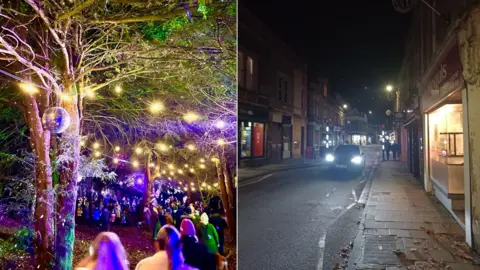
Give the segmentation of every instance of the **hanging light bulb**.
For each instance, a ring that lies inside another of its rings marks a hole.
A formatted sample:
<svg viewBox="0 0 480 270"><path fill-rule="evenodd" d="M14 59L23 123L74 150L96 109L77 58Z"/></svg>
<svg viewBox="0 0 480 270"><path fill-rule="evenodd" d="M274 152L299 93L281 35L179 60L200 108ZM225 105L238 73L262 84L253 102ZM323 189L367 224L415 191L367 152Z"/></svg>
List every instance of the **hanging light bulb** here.
<svg viewBox="0 0 480 270"><path fill-rule="evenodd" d="M179 169L178 168L178 173L181 174L183 174L183 170Z"/></svg>
<svg viewBox="0 0 480 270"><path fill-rule="evenodd" d="M218 183L215 183L213 184L215 188L216 187L218 186Z"/></svg>
<svg viewBox="0 0 480 270"><path fill-rule="evenodd" d="M135 149L135 153L137 154L141 154L143 152L142 148L138 147Z"/></svg>
<svg viewBox="0 0 480 270"><path fill-rule="evenodd" d="M225 122L221 120L218 120L215 125L217 128L221 129L225 127Z"/></svg>
<svg viewBox="0 0 480 270"><path fill-rule="evenodd" d="M173 164L169 164L168 167L169 169L173 170L174 169L174 165Z"/></svg>
<svg viewBox="0 0 480 270"><path fill-rule="evenodd" d="M96 150L94 154L96 158L97 157L100 157L101 156L101 152L97 151Z"/></svg>
<svg viewBox="0 0 480 270"><path fill-rule="evenodd" d="M139 166L139 162L137 161L133 161L132 164L134 168L138 168Z"/></svg>
<svg viewBox="0 0 480 270"><path fill-rule="evenodd" d="M193 168L191 168L188 170L192 173L194 173L195 172Z"/></svg>
<svg viewBox="0 0 480 270"><path fill-rule="evenodd" d="M196 121L200 118L196 113L190 112L186 114L183 117L183 118L186 122L191 123Z"/></svg>
<svg viewBox="0 0 480 270"><path fill-rule="evenodd" d="M203 159L202 157L200 160L201 163L204 163L205 161L204 157Z"/></svg>
<svg viewBox="0 0 480 270"><path fill-rule="evenodd" d="M191 151L194 151L196 149L195 145L191 144L189 144L188 146L187 144L187 149Z"/></svg>
<svg viewBox="0 0 480 270"><path fill-rule="evenodd" d="M224 144L226 143L224 139L221 138L217 140L217 144L220 146L226 145Z"/></svg>
<svg viewBox="0 0 480 270"><path fill-rule="evenodd" d="M119 85L115 86L115 89L114 89L117 94L120 94L122 91L122 87Z"/></svg>
<svg viewBox="0 0 480 270"><path fill-rule="evenodd" d="M118 164L119 163L119 159L118 158L114 158L113 161L114 164Z"/></svg>
<svg viewBox="0 0 480 270"><path fill-rule="evenodd" d="M18 85L21 90L28 94L34 94L39 92L38 88L34 85L29 83L19 83Z"/></svg>
<svg viewBox="0 0 480 270"><path fill-rule="evenodd" d="M166 151L168 150L168 146L166 144L162 143L158 143L157 146L157 148L161 151Z"/></svg>
<svg viewBox="0 0 480 270"><path fill-rule="evenodd" d="M115 146L114 150L117 152L119 152L121 148L119 146Z"/></svg>
<svg viewBox="0 0 480 270"><path fill-rule="evenodd" d="M202 169L205 169L207 167L203 164L201 164L198 166Z"/></svg>
<svg viewBox="0 0 480 270"><path fill-rule="evenodd" d="M152 102L152 104L150 106L150 111L155 114L156 114L163 110L164 108L163 104L161 102L155 101L156 102Z"/></svg>
<svg viewBox="0 0 480 270"><path fill-rule="evenodd" d="M95 142L92 146L93 149L98 149L100 146L101 145L97 142Z"/></svg>
<svg viewBox="0 0 480 270"><path fill-rule="evenodd" d="M155 164L151 163L149 165L150 169L151 168L155 167Z"/></svg>

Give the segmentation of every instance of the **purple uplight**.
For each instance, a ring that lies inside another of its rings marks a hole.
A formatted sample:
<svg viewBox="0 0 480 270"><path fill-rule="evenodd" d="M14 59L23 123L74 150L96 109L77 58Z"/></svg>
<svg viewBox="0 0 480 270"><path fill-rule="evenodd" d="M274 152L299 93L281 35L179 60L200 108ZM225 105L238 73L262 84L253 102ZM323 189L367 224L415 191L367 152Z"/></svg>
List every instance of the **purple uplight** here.
<svg viewBox="0 0 480 270"><path fill-rule="evenodd" d="M137 184L142 184L143 182L144 181L140 178L137 179Z"/></svg>

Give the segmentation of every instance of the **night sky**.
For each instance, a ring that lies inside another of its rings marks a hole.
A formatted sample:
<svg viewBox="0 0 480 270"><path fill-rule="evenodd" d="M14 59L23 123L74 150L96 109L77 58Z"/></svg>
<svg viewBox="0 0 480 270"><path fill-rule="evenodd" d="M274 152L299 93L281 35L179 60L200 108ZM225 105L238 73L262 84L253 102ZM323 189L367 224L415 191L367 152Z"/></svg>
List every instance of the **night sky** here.
<svg viewBox="0 0 480 270"><path fill-rule="evenodd" d="M263 21L301 57L307 59L309 70L318 72L330 80L330 91L339 92L348 103L364 112L373 111L370 122L379 122L385 119L385 110L389 107L384 89L387 84L395 84L401 64L404 49L404 45L410 23L411 15L400 14L393 8L391 0L306 1L302 0L240 0L241 4Z"/></svg>

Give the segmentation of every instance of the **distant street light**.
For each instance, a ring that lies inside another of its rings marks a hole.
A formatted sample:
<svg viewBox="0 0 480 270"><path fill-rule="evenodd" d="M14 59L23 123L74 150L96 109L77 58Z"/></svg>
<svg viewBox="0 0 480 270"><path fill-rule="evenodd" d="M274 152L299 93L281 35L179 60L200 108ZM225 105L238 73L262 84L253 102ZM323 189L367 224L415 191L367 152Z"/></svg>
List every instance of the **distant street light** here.
<svg viewBox="0 0 480 270"><path fill-rule="evenodd" d="M372 111L370 109L369 114L372 114Z"/></svg>
<svg viewBox="0 0 480 270"><path fill-rule="evenodd" d="M344 109L347 109L348 107L347 103L346 105L345 103L343 106Z"/></svg>
<svg viewBox="0 0 480 270"><path fill-rule="evenodd" d="M389 85L387 85L386 88L387 91L390 92L393 90L393 86Z"/></svg>

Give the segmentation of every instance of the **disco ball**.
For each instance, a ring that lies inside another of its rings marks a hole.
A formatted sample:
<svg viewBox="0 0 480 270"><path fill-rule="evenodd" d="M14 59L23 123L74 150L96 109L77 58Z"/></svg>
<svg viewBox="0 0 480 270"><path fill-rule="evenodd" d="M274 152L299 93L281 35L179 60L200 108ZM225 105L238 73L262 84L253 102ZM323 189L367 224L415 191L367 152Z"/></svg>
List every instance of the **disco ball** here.
<svg viewBox="0 0 480 270"><path fill-rule="evenodd" d="M65 131L69 126L71 122L71 118L66 110L60 107L51 107L46 110L43 115L42 120L42 121L44 128L54 133L61 133Z"/></svg>

